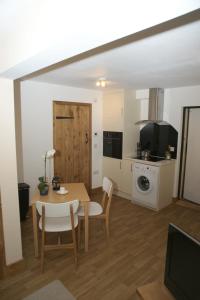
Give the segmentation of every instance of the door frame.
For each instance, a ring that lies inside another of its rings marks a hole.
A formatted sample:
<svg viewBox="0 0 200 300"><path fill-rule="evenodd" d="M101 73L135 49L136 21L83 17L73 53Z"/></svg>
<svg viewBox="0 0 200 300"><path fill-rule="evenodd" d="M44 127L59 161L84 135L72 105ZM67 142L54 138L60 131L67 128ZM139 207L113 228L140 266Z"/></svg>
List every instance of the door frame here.
<svg viewBox="0 0 200 300"><path fill-rule="evenodd" d="M0 280L4 278L5 272L5 265L6 267L5 258L5 254L4 239L3 222L2 210L1 195L0 193Z"/></svg>
<svg viewBox="0 0 200 300"><path fill-rule="evenodd" d="M55 106L56 104L63 105L73 105L84 106L88 106L89 108L89 145L89 191L91 191L92 185L92 180L91 176L92 172L92 105L91 103L87 103L70 101L63 101L53 100L52 105L53 103L53 147L55 148L55 127Z"/></svg>
<svg viewBox="0 0 200 300"><path fill-rule="evenodd" d="M191 108L192 109L199 109L200 107L200 106L185 106L184 108L183 106L182 118L183 122L182 123L182 129L181 144L180 163L179 172L178 191L178 197L179 199L183 199L184 189L185 176L186 166L187 151L188 139L189 119L189 116Z"/></svg>

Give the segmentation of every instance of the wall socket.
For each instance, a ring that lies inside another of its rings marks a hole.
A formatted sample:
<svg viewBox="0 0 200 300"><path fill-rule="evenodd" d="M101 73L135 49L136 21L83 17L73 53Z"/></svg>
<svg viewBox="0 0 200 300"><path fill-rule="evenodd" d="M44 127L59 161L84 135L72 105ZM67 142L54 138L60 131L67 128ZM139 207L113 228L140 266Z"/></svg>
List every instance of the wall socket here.
<svg viewBox="0 0 200 300"><path fill-rule="evenodd" d="M96 169L93 173L94 175L98 175L99 173L98 169L97 171Z"/></svg>

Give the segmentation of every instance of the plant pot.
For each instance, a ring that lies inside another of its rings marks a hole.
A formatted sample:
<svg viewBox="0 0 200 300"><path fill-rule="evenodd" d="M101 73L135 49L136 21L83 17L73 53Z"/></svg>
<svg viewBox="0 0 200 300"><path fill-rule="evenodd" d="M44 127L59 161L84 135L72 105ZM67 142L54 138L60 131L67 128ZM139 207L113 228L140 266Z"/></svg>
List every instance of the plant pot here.
<svg viewBox="0 0 200 300"><path fill-rule="evenodd" d="M46 187L45 185L42 189L38 189L40 190L40 195L44 196L48 194L48 193L49 188L47 184Z"/></svg>

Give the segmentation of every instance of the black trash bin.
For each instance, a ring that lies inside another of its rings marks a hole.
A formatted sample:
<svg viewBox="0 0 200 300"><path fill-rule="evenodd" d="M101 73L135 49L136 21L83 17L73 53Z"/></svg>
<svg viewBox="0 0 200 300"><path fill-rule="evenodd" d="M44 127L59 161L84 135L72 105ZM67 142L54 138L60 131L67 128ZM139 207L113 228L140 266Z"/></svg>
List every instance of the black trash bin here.
<svg viewBox="0 0 200 300"><path fill-rule="evenodd" d="M28 212L29 208L29 190L30 186L28 184L24 183L18 183L18 187L19 201L20 217L20 220L23 221L26 219L26 216Z"/></svg>

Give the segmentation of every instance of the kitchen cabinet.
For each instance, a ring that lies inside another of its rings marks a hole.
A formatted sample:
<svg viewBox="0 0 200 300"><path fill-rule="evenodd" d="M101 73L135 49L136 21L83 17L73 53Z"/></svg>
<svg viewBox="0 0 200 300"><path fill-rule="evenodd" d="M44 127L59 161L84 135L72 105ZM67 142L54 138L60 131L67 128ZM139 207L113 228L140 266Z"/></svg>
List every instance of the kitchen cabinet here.
<svg viewBox="0 0 200 300"><path fill-rule="evenodd" d="M126 195L131 195L132 193L132 161L127 159L123 159L121 165L121 183L119 187L119 190L122 192L128 194Z"/></svg>
<svg viewBox="0 0 200 300"><path fill-rule="evenodd" d="M103 157L103 176L105 176L109 178L113 181L114 185L114 189L115 191L119 189L121 177L121 160L113 158Z"/></svg>
<svg viewBox="0 0 200 300"><path fill-rule="evenodd" d="M136 90L136 99L149 99L149 89L143 89L141 90Z"/></svg>
<svg viewBox="0 0 200 300"><path fill-rule="evenodd" d="M123 150L122 157L131 156L135 156L136 153L137 143L139 140L139 126L134 125L140 118L140 100L136 100L136 94L134 90L117 90L113 91L108 91L103 94L103 131L119 131L123 133Z"/></svg>
<svg viewBox="0 0 200 300"><path fill-rule="evenodd" d="M132 161L127 159L123 159L121 160L112 158L104 157L103 160L103 176L107 176L108 177L113 181L114 185L114 191L113 193L120 196L131 200L132 186Z"/></svg>
<svg viewBox="0 0 200 300"><path fill-rule="evenodd" d="M112 92L108 92L104 93L103 98L103 130L106 131L123 131L123 121L124 101L124 95L122 91L113 92L112 90Z"/></svg>
<svg viewBox="0 0 200 300"><path fill-rule="evenodd" d="M136 153L137 143L139 140L139 132L140 128L134 124L140 119L140 100L136 100L136 94L134 90L116 90L114 91L108 91L103 94L103 131L119 131L123 133L122 160L107 157L103 157L103 176L109 177L113 180L114 184L114 193L127 199L131 199L132 187L132 161L123 158L128 157L135 156Z"/></svg>

